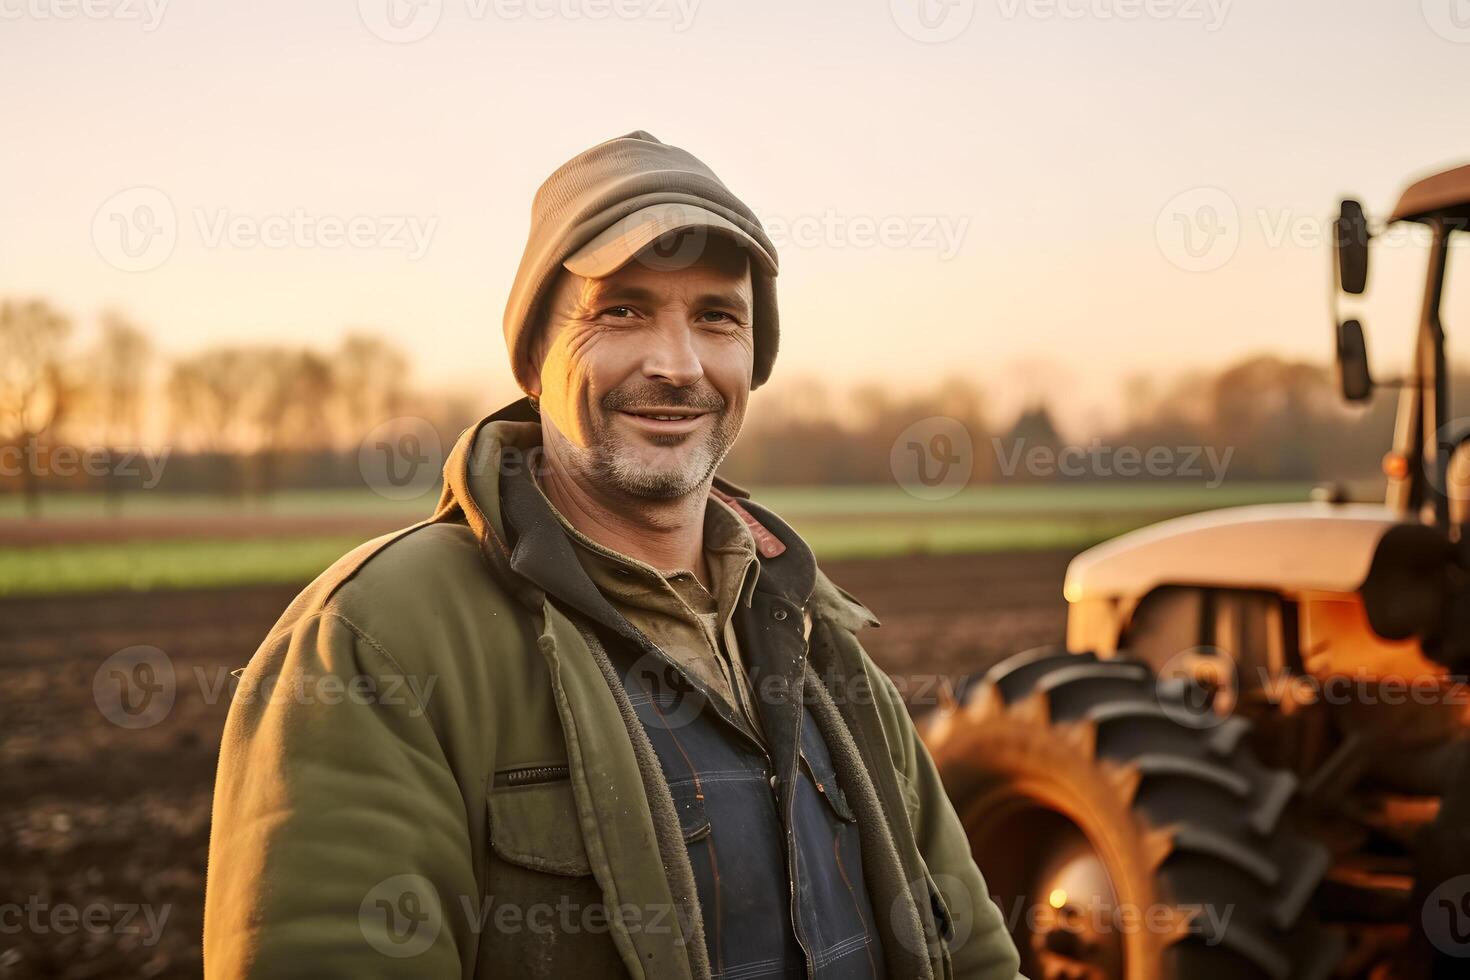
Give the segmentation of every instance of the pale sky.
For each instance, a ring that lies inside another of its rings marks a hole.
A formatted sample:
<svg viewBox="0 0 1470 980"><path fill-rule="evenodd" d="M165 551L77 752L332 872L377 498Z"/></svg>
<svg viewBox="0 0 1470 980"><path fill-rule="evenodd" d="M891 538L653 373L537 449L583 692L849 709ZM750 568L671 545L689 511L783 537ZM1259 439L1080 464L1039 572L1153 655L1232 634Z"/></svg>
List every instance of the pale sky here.
<svg viewBox="0 0 1470 980"><path fill-rule="evenodd" d="M986 383L999 410L1047 393L1074 430L1116 410L1121 380L1137 371L1161 375L1262 350L1323 360L1330 355L1324 222L1345 192L1385 215L1406 179L1470 160L1470 0L416 0L1 0L0 297L45 296L75 317L84 342L103 308L116 308L147 328L167 354L245 340L334 344L349 327L372 327L412 352L421 383L487 387L487 408L510 388L500 321L538 183L562 161L590 144L641 127L702 157L771 224L781 255L782 350L776 377L820 375L833 382L887 377L918 386L958 372ZM1369 347L1385 368L1407 350L1418 273L1413 250L1397 247L1376 267ZM332 244L354 218L357 244ZM1465 294L1450 289L1449 331Z"/></svg>

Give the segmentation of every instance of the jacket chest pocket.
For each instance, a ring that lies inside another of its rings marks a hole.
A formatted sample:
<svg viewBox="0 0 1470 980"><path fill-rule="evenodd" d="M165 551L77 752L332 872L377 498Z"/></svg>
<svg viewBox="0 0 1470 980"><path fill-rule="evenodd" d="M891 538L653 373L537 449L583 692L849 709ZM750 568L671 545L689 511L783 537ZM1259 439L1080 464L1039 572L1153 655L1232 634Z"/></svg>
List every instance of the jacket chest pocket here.
<svg viewBox="0 0 1470 980"><path fill-rule="evenodd" d="M478 922L480 977L505 969L526 980L557 980L569 976L617 976L626 973L615 943L609 938L608 907L592 870L584 843L571 783L565 766L551 765L497 772L488 795L487 815L489 844Z"/></svg>
<svg viewBox="0 0 1470 980"><path fill-rule="evenodd" d="M496 774L489 796L488 817L491 849L504 861L532 870L566 876L591 875L591 869L580 826L571 783L565 766L538 766L504 771Z"/></svg>

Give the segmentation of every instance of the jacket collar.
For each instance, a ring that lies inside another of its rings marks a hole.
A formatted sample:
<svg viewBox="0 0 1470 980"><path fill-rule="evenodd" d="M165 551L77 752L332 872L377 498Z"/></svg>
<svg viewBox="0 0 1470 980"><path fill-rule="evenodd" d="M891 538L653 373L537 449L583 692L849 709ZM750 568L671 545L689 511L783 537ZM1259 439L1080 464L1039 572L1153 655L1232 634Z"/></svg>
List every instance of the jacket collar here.
<svg viewBox="0 0 1470 980"><path fill-rule="evenodd" d="M622 620L583 571L570 541L531 475L540 442L539 418L524 397L491 414L461 435L445 466L445 480L437 515L459 511L475 534L485 558L532 607L539 607L540 598L523 587L529 584L611 627ZM776 515L749 499L748 491L716 475L712 493L736 509L750 527L757 541L761 565L756 589L801 607L807 606L816 585L817 568L814 554L797 533Z"/></svg>

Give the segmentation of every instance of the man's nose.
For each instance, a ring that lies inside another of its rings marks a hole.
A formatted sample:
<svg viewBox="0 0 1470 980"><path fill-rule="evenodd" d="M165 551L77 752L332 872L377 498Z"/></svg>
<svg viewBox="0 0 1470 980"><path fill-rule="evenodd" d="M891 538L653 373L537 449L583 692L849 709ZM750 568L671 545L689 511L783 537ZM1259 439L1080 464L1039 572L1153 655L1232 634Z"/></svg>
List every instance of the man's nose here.
<svg viewBox="0 0 1470 980"><path fill-rule="evenodd" d="M645 377L667 383L676 387L686 387L700 380L703 375L702 364L693 343L693 331L689 325L673 317L662 317L650 337L650 345L644 354L643 371Z"/></svg>

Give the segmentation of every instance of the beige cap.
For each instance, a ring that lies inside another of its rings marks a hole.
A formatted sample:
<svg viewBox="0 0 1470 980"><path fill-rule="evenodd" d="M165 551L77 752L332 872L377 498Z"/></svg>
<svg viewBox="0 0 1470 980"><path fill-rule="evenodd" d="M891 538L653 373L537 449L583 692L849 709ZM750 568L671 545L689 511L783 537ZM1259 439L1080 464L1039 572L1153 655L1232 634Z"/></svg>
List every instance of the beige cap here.
<svg viewBox="0 0 1470 980"><path fill-rule="evenodd" d="M564 261L563 267L577 276L594 279L604 278L626 265L651 245L668 242L667 246L656 249L649 259L661 269L686 267L698 259L703 250L706 234L712 232L730 237L746 248L759 271L771 276L777 275L776 262L768 251L751 235L731 221L708 209L685 203L669 202L648 206L621 219L600 233ZM695 233L672 239L666 238L686 231Z"/></svg>
<svg viewBox="0 0 1470 980"><path fill-rule="evenodd" d="M577 155L549 176L534 196L527 245L505 306L504 333L513 371L523 391L535 386L530 349L548 291L563 269L588 278L603 278L637 256L663 270L683 258L687 266L698 259L708 232L726 236L746 246L752 257L754 356L751 385L757 387L768 379L779 346L779 318L776 297L778 252L755 214L704 163L685 150L663 143L643 130L603 142Z"/></svg>

